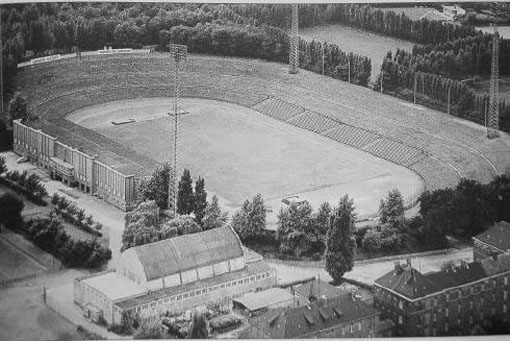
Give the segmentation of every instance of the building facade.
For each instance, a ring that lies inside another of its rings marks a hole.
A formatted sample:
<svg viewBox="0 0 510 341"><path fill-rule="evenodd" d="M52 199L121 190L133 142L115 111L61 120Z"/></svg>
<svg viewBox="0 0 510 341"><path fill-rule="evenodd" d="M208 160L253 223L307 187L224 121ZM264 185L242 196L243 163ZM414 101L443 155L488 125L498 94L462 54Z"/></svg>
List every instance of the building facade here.
<svg viewBox="0 0 510 341"><path fill-rule="evenodd" d="M479 325L489 318L495 316L501 316L508 321L509 317L508 309L510 302L508 297L510 273L510 255L503 254L493 258L488 258L478 262L466 263L434 273L422 274L411 266L410 261L406 264L396 264L393 270L375 281L375 289L374 306L381 311L381 317L394 320L397 336L429 336L469 334Z"/></svg>
<svg viewBox="0 0 510 341"><path fill-rule="evenodd" d="M48 172L52 179L62 180L66 185L76 187L84 192L98 196L110 203L124 210L130 209L134 206L136 197L135 193L137 180L134 175L121 170L117 170L103 162L99 161L97 157L89 155L82 151L65 144L42 130L25 125L16 119L13 123L13 146L14 152Z"/></svg>
<svg viewBox="0 0 510 341"><path fill-rule="evenodd" d="M510 252L510 223L502 221L483 232L473 238L473 257L475 261L501 254Z"/></svg>
<svg viewBox="0 0 510 341"><path fill-rule="evenodd" d="M213 303L230 304L233 298L252 292L276 286L276 272L260 257L253 257L253 251L246 257L240 241L234 231L229 228L218 228L207 231L178 237L130 248L121 255L116 272L75 279L74 301L86 311L91 308L102 310L104 317L108 324L120 324L123 313L132 313L145 318L169 312L176 313L194 309L201 309Z"/></svg>

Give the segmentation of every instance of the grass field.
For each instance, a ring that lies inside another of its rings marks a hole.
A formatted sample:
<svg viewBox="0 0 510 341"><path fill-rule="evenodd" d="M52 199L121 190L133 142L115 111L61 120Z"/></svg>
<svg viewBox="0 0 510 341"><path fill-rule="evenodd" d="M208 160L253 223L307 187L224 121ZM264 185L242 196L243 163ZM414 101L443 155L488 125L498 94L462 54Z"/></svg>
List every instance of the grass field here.
<svg viewBox="0 0 510 341"><path fill-rule="evenodd" d="M423 186L419 176L407 169L331 140L314 133L271 118L244 107L229 103L202 99L183 99L182 106L190 113L181 116L182 167L188 168L195 177L199 175L205 177L207 190L218 195L229 209L238 208L247 199L260 191L273 212L269 220L273 222L284 197L294 195L307 199L316 209L324 200L335 204L342 195L348 194L354 199L360 215L365 216L376 212L380 201L391 188L398 187L407 199L420 192ZM79 110L70 115L67 119L93 130L129 147L136 152L161 162L169 159L173 119L165 114L172 105L172 100L160 98L112 102ZM137 123L114 125L110 121L130 118L136 119Z"/></svg>
<svg viewBox="0 0 510 341"><path fill-rule="evenodd" d="M35 274L44 272L46 268L36 261L19 250L0 235L0 281L9 280L20 278Z"/></svg>
<svg viewBox="0 0 510 341"><path fill-rule="evenodd" d="M397 48L411 50L415 44L409 41L393 38L377 34L362 30L340 25L323 25L319 26L305 28L300 31L301 37L306 40L316 40L322 42L333 43L339 46L342 51L356 53L371 58L372 63L371 80L375 80L380 71L381 64L388 51L394 52Z"/></svg>

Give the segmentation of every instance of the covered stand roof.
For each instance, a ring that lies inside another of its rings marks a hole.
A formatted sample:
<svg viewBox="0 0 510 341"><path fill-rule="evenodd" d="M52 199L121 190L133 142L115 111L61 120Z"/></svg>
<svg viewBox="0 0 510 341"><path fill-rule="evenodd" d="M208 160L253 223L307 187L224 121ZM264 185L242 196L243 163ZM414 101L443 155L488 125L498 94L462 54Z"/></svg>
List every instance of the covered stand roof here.
<svg viewBox="0 0 510 341"><path fill-rule="evenodd" d="M198 233L191 234L168 239L157 242L134 247L132 248L136 254L140 262L144 269L148 281L164 277L189 270L241 257L243 257L243 251L242 246L236 234L228 227L224 228L218 228Z"/></svg>

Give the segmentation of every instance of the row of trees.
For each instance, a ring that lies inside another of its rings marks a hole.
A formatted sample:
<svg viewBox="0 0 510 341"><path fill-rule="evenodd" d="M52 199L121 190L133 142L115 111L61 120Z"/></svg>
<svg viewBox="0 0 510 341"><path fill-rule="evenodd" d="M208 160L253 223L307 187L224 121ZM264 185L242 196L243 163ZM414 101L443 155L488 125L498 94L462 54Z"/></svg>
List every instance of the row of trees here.
<svg viewBox="0 0 510 341"><path fill-rule="evenodd" d="M480 34L474 27L425 20L413 21L402 13L376 8L370 5L358 4L299 4L299 18L300 26L304 27L313 26L320 23L337 23L355 27L374 32L407 40L422 44L435 44L448 41ZM276 5L272 4L264 5L244 4L242 5L233 5L232 9L241 16L253 18L259 23L284 28L290 27L291 8L287 5Z"/></svg>
<svg viewBox="0 0 510 341"><path fill-rule="evenodd" d="M46 189L38 175L34 174L30 174L30 176L26 170L20 172L16 170L12 171L8 171L4 157L0 157L0 182L26 197L37 204L46 205L46 203L43 199L47 194Z"/></svg>
<svg viewBox="0 0 510 341"><path fill-rule="evenodd" d="M64 265L71 267L96 268L103 266L111 257L111 250L103 246L97 239L79 240L75 240L66 233L59 219L53 212L47 216L42 218L36 218L28 222L22 230L37 246L61 260Z"/></svg>
<svg viewBox="0 0 510 341"><path fill-rule="evenodd" d="M480 124L484 124L489 105L489 95L478 93L464 82L433 73L421 72L416 63L417 59L408 52L401 50L397 50L396 54L388 53L381 66L381 73L376 80L375 90L379 90L382 86L385 92L401 97L412 102L415 88L417 93L416 100L421 103L442 111L447 111L448 101L450 99L450 113L459 117L467 119ZM504 131L510 132L510 107L505 100L500 100L499 104L500 120L500 128Z"/></svg>
<svg viewBox="0 0 510 341"><path fill-rule="evenodd" d="M356 220L356 214L353 200L346 195L340 199L337 207L333 207L327 202L323 203L315 214L310 204L306 201L299 203L293 202L280 210L278 217L278 227L276 237L280 253L291 253L297 257L315 255L320 259L325 255L326 263L326 268L335 281L340 281L344 273L352 269L355 256L356 244L353 233ZM239 235L242 241L248 244L260 242L265 243L269 239L266 227L266 211L262 196L258 193L250 200L246 200L241 208L233 215L232 226Z"/></svg>
<svg viewBox="0 0 510 341"><path fill-rule="evenodd" d="M213 196L212 200L208 202L205 211L204 217L201 224L197 223L196 219L190 215L178 215L170 219L162 217L155 201L147 201L140 203L136 209L126 214L125 222L126 226L122 236L122 243L121 252L131 247L150 243L187 234L195 233L225 226L228 221L228 214L222 211L217 197Z"/></svg>

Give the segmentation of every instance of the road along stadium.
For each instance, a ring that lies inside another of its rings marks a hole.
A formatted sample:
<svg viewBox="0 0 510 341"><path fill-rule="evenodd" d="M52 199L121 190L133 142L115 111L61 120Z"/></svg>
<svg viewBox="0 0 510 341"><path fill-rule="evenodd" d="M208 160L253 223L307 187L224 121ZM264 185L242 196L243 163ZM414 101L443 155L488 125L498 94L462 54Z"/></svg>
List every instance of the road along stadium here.
<svg viewBox="0 0 510 341"><path fill-rule="evenodd" d="M487 182L510 167L510 137L503 132L499 139L488 140L482 126L378 93L372 90L302 70L297 74L289 74L287 65L256 60L195 55L189 55L187 61L181 64L181 167L190 169L192 176L204 176L208 191L217 195L224 206L233 211L256 193L262 193L269 210L269 223L273 224L284 199L307 200L315 207L324 201L335 203L346 193L354 199L361 219L373 216L380 201L390 189L399 188L410 207L422 191L455 186L463 178ZM168 160L171 154L172 106L174 60L167 54L144 51L127 50L116 54L82 53L81 58L71 57L25 66L20 74L19 87L28 97L31 114L39 118L26 125L18 121L14 126L14 151L49 171L54 176L87 192L98 196L123 209L130 209L135 201L138 180L151 174L159 164Z"/></svg>

